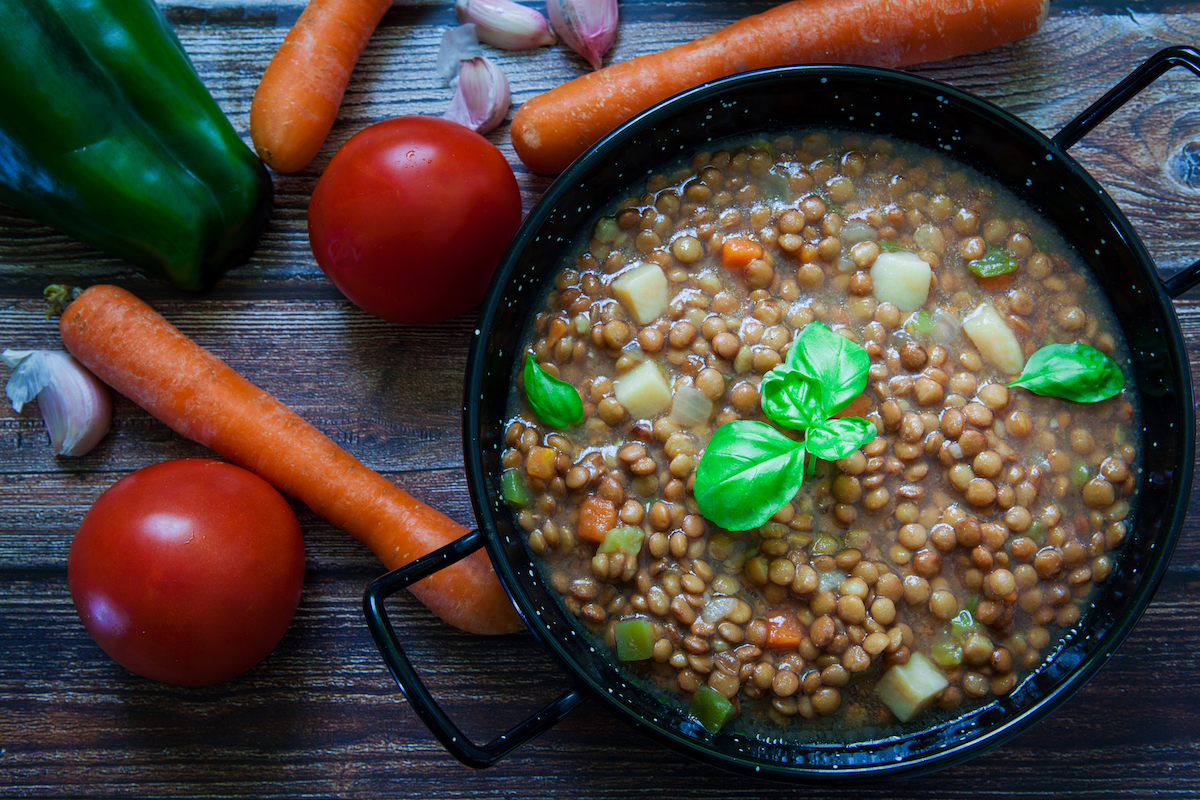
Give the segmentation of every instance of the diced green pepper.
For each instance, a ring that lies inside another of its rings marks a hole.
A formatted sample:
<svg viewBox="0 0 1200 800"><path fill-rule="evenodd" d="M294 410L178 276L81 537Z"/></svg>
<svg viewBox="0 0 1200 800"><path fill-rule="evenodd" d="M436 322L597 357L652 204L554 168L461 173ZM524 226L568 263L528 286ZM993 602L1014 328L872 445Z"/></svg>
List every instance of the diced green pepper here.
<svg viewBox="0 0 1200 800"><path fill-rule="evenodd" d="M910 333L926 335L932 332L934 327L932 317L927 310L921 309L910 316L905 326Z"/></svg>
<svg viewBox="0 0 1200 800"><path fill-rule="evenodd" d="M654 646L657 639L653 623L645 619L627 619L614 623L614 633L617 656L620 661L639 661L653 657Z"/></svg>
<svg viewBox="0 0 1200 800"><path fill-rule="evenodd" d="M1087 464L1081 460L1077 460L1073 466L1071 472L1073 483L1076 489L1080 489L1091 480L1091 475Z"/></svg>
<svg viewBox="0 0 1200 800"><path fill-rule="evenodd" d="M931 655L934 662L944 669L950 669L961 665L963 654L961 644L951 639L945 639L934 644L931 649Z"/></svg>
<svg viewBox="0 0 1200 800"><path fill-rule="evenodd" d="M503 472L501 480L502 498L511 505L520 508L525 507L532 503L533 498L521 472L515 468Z"/></svg>
<svg viewBox="0 0 1200 800"><path fill-rule="evenodd" d="M620 552L627 555L636 556L641 550L644 539L644 533L641 528L630 526L623 526L609 530L597 549L597 553L609 553Z"/></svg>
<svg viewBox="0 0 1200 800"><path fill-rule="evenodd" d="M1018 262L1003 248L995 246L989 246L983 256L969 263L968 267L973 274L981 278L989 278L1001 276L1016 271L1019 267Z"/></svg>
<svg viewBox="0 0 1200 800"><path fill-rule="evenodd" d="M690 710L692 715L707 730L711 733L716 733L737 715L736 709L731 701L709 686L701 686L693 697Z"/></svg>
<svg viewBox="0 0 1200 800"><path fill-rule="evenodd" d="M980 598L978 594L969 594L963 599L961 607L973 614L977 608Z"/></svg>
<svg viewBox="0 0 1200 800"><path fill-rule="evenodd" d="M594 230L594 237L598 240L605 243L611 243L615 241L620 232L619 227L614 217L602 217L597 223Z"/></svg>
<svg viewBox="0 0 1200 800"><path fill-rule="evenodd" d="M971 611L965 609L957 614L950 622L952 635L960 638L968 632L976 630L981 627Z"/></svg>

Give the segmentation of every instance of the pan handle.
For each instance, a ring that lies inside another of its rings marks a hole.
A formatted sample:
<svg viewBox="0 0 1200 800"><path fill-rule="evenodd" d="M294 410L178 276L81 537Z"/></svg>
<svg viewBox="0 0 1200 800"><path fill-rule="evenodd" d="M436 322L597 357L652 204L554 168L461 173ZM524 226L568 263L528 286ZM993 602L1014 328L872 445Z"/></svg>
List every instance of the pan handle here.
<svg viewBox="0 0 1200 800"><path fill-rule="evenodd" d="M1200 51L1188 46L1176 46L1164 49L1149 58L1112 89L1063 127L1052 139L1053 144L1063 151L1067 150L1085 135L1147 86L1173 67L1183 66L1200 77ZM1162 282L1165 290L1170 297L1177 298L1200 281L1200 260Z"/></svg>
<svg viewBox="0 0 1200 800"><path fill-rule="evenodd" d="M570 714L587 698L579 688L570 689L528 718L487 744L478 745L465 736L429 693L400 644L385 607L387 597L473 553L484 544L483 532L476 530L431 553L375 579L366 590L363 605L368 627L389 669L417 715L447 750L464 764L478 769L490 766L518 747L541 734Z"/></svg>

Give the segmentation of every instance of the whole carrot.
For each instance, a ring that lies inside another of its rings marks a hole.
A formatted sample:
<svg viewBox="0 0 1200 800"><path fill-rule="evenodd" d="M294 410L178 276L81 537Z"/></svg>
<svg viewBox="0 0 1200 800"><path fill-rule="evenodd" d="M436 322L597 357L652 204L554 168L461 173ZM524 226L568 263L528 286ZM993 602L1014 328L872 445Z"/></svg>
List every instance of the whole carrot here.
<svg viewBox="0 0 1200 800"><path fill-rule="evenodd" d="M306 167L317 154L332 128L351 75L363 50L391 4L393 0L309 0L302 14L286 36L262 77L252 101L250 116L250 131L255 150L263 162L278 172L291 173Z"/></svg>
<svg viewBox="0 0 1200 800"><path fill-rule="evenodd" d="M268 393L250 383L214 355L193 342L140 299L118 287L99 284L86 290L63 312L59 331L68 350L100 379L182 435L208 447L238 465L252 471L367 546L391 570L464 535L468 529L412 497L354 458ZM412 586L411 591L441 619L468 632L487 634L512 633L524 627L482 550Z"/></svg>
<svg viewBox="0 0 1200 800"><path fill-rule="evenodd" d="M556 175L604 135L638 113L679 92L711 80L754 69L805 63L839 63L894 67L937 61L999 46L1036 32L1048 12L1048 0L794 0L741 20L687 44L620 62L584 75L529 100L517 110L510 126L516 155L534 172Z"/></svg>

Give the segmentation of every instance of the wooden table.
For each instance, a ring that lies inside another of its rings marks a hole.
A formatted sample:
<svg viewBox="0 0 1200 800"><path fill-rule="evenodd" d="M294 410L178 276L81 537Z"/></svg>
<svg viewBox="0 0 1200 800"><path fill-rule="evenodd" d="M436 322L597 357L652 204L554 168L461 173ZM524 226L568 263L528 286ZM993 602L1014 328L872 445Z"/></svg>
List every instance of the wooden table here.
<svg viewBox="0 0 1200 800"><path fill-rule="evenodd" d="M365 549L296 503L307 542L307 581L298 615L282 643L266 661L240 678L203 689L174 687L143 680L110 661L82 630L67 592L66 557L75 527L98 494L136 468L169 459L208 454L119 397L112 431L96 450L81 459L54 458L36 408L0 414L0 796L507 797L612 798L846 796L846 791L769 784L741 779L667 751L592 703L488 771L473 771L452 760L417 719L383 668L359 611L363 589L383 569ZM421 329L395 326L367 316L346 302L323 276L309 252L305 224L306 204L321 170L341 143L370 122L406 114L440 115L451 97L433 70L441 32L454 22L452 3L419 1L394 6L361 60L329 142L308 170L277 178L274 219L254 258L202 295L179 292L10 211L0 209L0 347L57 348L57 326L43 317L42 288L51 282L118 283L149 301L180 328L293 408L370 466L467 525L474 524L462 469L459 403L472 316ZM1192 491L1187 525L1156 600L1121 650L1088 686L1051 717L1003 747L927 778L859 789L861 797L1198 797L1200 784L1200 493ZM1056 1L1043 31L1016 45L911 70L979 94L1052 134L1146 57L1164 46L1200 42L1200 6L1173 2ZM1200 79L1176 69L1072 150L1129 215L1165 274L1182 269L1200 253ZM528 635L484 640L449 629L404 597L402 633L435 693L476 739L489 739L568 684ZM253 87L302 5L298 0L259 5L203 0L169 5L168 14L212 93L244 136ZM686 40L770 4L766 2L623 0L620 37L609 58L617 60ZM583 71L583 62L560 46L528 53L490 53L509 75L515 105ZM1193 381L1200 372L1200 291L1193 290L1175 303L1189 348ZM517 170L527 211L550 181L524 171L513 153L505 126L491 136Z"/></svg>

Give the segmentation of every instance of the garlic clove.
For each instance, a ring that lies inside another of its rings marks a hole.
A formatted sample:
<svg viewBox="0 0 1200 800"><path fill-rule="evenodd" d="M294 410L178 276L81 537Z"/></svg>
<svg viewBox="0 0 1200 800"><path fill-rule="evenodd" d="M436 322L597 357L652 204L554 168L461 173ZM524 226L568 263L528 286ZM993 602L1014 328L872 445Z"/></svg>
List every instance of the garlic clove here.
<svg viewBox="0 0 1200 800"><path fill-rule="evenodd" d="M551 23L557 33L568 46L586 60L595 69L600 69L603 57L615 41L618 24L618 11L617 0L547 0L547 8Z"/></svg>
<svg viewBox="0 0 1200 800"><path fill-rule="evenodd" d="M511 103L510 85L504 72L487 57L478 56L460 62L460 69L454 96L443 118L459 123L484 135L495 129L503 122Z"/></svg>
<svg viewBox="0 0 1200 800"><path fill-rule="evenodd" d="M474 23L476 27L475 33L480 42L505 50L527 50L553 44L558 40L545 16L538 11L511 0L456 0L455 7L456 17L460 23Z"/></svg>
<svg viewBox="0 0 1200 800"><path fill-rule="evenodd" d="M4 389L16 412L20 412L26 403L36 399L51 440L52 450L56 455L81 456L90 451L109 430L111 419L111 394L109 388L67 353L58 351L27 351L5 350L0 356L0 360L13 370Z"/></svg>
<svg viewBox="0 0 1200 800"><path fill-rule="evenodd" d="M443 33L436 61L436 71L446 86L450 86L458 73L460 62L483 54L479 42L475 23L467 23L446 29Z"/></svg>

